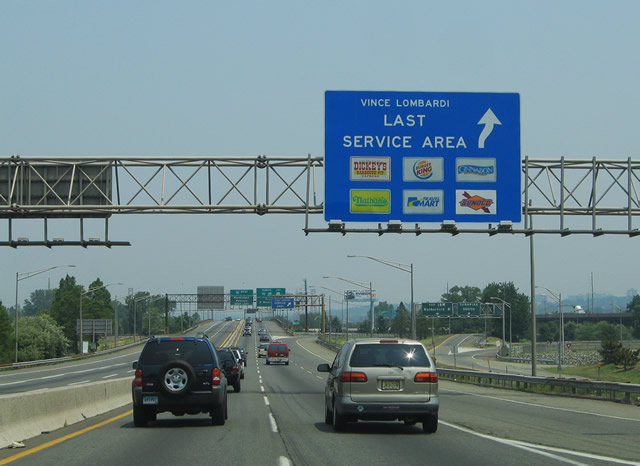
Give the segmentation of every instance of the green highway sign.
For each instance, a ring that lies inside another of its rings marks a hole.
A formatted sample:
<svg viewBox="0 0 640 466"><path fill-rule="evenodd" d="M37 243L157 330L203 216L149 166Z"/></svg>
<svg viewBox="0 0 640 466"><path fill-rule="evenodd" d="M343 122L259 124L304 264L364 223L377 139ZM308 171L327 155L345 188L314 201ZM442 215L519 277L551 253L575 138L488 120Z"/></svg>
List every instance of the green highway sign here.
<svg viewBox="0 0 640 466"><path fill-rule="evenodd" d="M481 315L481 303L457 303L457 316L477 316Z"/></svg>
<svg viewBox="0 0 640 466"><path fill-rule="evenodd" d="M257 307L265 307L272 308L272 297L279 295L285 295L286 293L285 288L257 288L256 292L257 298Z"/></svg>
<svg viewBox="0 0 640 466"><path fill-rule="evenodd" d="M253 305L254 299L254 294L252 289L241 289L239 290L230 290L230 303L233 307L233 305Z"/></svg>
<svg viewBox="0 0 640 466"><path fill-rule="evenodd" d="M446 316L451 316L453 313L453 304L451 303L433 302L435 303L422 303L422 310L423 316L429 317Z"/></svg>

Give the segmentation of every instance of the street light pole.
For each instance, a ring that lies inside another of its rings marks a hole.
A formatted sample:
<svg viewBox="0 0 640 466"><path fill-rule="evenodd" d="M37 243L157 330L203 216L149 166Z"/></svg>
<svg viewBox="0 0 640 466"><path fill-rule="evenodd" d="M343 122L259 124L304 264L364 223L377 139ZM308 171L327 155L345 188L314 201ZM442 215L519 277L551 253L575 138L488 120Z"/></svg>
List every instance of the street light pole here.
<svg viewBox="0 0 640 466"><path fill-rule="evenodd" d="M18 303L19 299L18 288L20 281L27 279L52 270L57 268L66 267L75 267L75 265L57 265L38 270L24 273L20 274L16 271L15 302L15 363L18 363L18 329L19 307Z"/></svg>
<svg viewBox="0 0 640 466"><path fill-rule="evenodd" d="M510 342L509 351L511 351L512 344L511 339L511 330L512 312L511 305L505 301L505 300L498 297L491 297L490 299L494 300L498 300L501 301L502 305L502 312L503 334L503 346L506 346L505 335L505 305L509 307L510 319ZM503 354L505 354L504 352L503 350Z"/></svg>
<svg viewBox="0 0 640 466"><path fill-rule="evenodd" d="M559 335L558 361L558 370L561 371L561 365L563 360L564 352L564 327L562 305L562 300L561 293L556 294L556 293L545 287L541 286L536 286L536 288L540 288L546 290L550 295L552 299L558 303L559 317L560 328Z"/></svg>
<svg viewBox="0 0 640 466"><path fill-rule="evenodd" d="M330 288L324 286L314 285L309 285L310 287L315 288L321 288L342 296L342 310L341 321L344 328L344 306L345 296L344 291L340 291ZM331 317L331 297L329 297L330 315ZM348 301L347 303L347 322L348 320ZM347 336L348 334L348 328L347 330Z"/></svg>
<svg viewBox="0 0 640 466"><path fill-rule="evenodd" d="M375 320L373 304L373 298L372 281L368 284L354 280L331 276L325 276L322 278L332 278L341 280L346 282L351 283L357 286L364 287L369 289L370 303L371 326L370 331L370 336L373 337L374 331L374 324ZM347 304L348 307L348 301Z"/></svg>
<svg viewBox="0 0 640 466"><path fill-rule="evenodd" d="M411 295L410 299L411 313L411 338L416 340L416 315L414 301L414 282L413 263L407 264L398 263L370 256L358 255L347 255L348 258L366 258L397 269L410 274L410 291Z"/></svg>
<svg viewBox="0 0 640 466"><path fill-rule="evenodd" d="M79 332L80 354L84 354L83 341L84 334L83 331L83 314L82 310L83 306L83 296L95 291L114 285L123 285L123 283L112 283L104 285L97 287L91 288L84 292L81 292L80 296L79 315L80 319L79 320L79 325L80 327Z"/></svg>

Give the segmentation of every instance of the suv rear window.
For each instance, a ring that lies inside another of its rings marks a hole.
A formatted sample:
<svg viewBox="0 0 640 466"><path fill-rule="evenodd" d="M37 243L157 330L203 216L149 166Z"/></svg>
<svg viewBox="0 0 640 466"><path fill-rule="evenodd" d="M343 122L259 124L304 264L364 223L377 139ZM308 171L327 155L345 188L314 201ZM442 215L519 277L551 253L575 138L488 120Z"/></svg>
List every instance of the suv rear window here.
<svg viewBox="0 0 640 466"><path fill-rule="evenodd" d="M148 344L141 356L141 364L146 365L162 365L171 360L184 360L192 364L211 364L212 358L210 350L206 343L193 341L186 341L161 341Z"/></svg>
<svg viewBox="0 0 640 466"><path fill-rule="evenodd" d="M364 344L356 345L350 359L350 367L396 366L411 367L411 366L426 367L430 367L430 363L424 349L421 345L395 344Z"/></svg>

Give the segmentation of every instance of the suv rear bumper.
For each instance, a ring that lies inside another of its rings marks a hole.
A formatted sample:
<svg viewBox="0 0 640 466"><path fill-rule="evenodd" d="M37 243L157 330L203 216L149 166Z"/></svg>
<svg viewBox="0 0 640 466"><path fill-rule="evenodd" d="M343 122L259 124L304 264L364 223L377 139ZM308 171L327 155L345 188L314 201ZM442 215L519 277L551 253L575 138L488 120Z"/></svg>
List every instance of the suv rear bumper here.
<svg viewBox="0 0 640 466"><path fill-rule="evenodd" d="M187 413L206 412L211 412L211 408L215 410L223 406L226 386L220 386L213 387L212 391L193 391L181 396L170 396L162 392L143 392L141 387L132 387L133 404L139 406L143 406L148 409L152 409L158 412L169 412L181 414ZM143 398L148 396L157 396L158 404L143 404Z"/></svg>
<svg viewBox="0 0 640 466"><path fill-rule="evenodd" d="M336 408L339 414L362 420L394 420L409 417L414 417L419 418L426 415L434 415L438 413L439 409L439 398L436 396L432 396L430 401L421 403L396 403L392 402L380 403L364 403L354 402L348 397L340 397L336 398Z"/></svg>

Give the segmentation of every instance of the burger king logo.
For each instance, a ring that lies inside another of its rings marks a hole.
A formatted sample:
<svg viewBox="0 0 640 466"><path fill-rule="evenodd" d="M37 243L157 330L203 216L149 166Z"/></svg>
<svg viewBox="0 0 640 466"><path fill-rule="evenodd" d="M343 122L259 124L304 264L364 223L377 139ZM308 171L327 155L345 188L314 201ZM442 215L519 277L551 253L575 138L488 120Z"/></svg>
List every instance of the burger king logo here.
<svg viewBox="0 0 640 466"><path fill-rule="evenodd" d="M433 168L431 162L427 160L417 160L413 167L414 174L417 178L425 180L430 178L433 174Z"/></svg>

